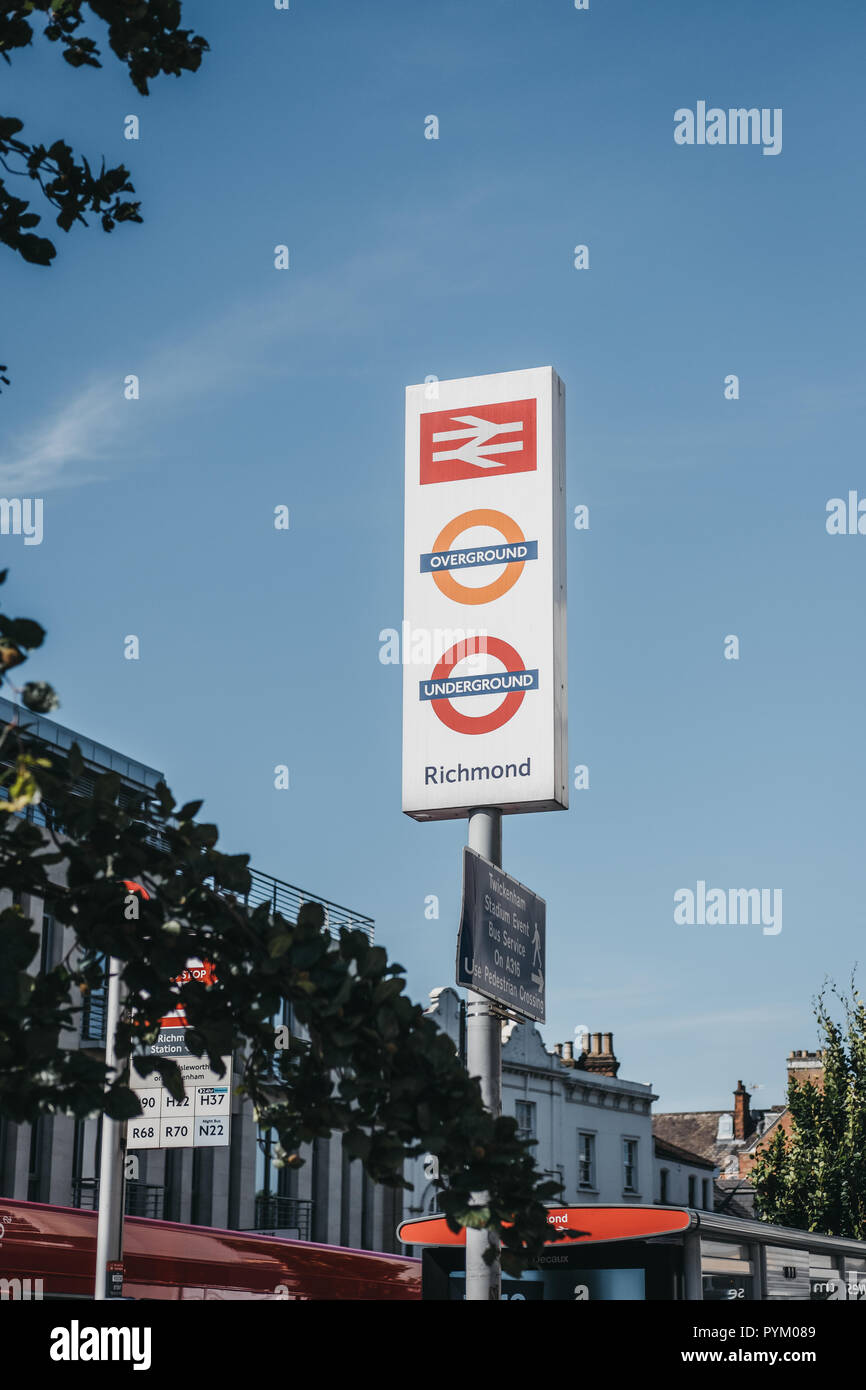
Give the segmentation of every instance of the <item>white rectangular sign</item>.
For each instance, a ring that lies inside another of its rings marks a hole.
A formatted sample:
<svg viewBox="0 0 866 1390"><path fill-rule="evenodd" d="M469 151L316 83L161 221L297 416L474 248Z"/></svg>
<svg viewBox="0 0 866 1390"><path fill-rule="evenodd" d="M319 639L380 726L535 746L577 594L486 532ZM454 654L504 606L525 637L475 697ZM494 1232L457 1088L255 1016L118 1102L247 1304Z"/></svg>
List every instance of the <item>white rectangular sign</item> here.
<svg viewBox="0 0 866 1390"><path fill-rule="evenodd" d="M494 806L507 813L567 808L567 723L564 386L551 367L542 368L409 386L406 395L404 612L402 635L403 687L403 811L419 821L459 817L479 806Z"/></svg>
<svg viewBox="0 0 866 1390"><path fill-rule="evenodd" d="M181 1101L173 1099L156 1072L144 1077L136 1077L132 1088L142 1105L142 1116L129 1121L127 1127L127 1149L214 1146L229 1144L231 1099L232 1057L228 1055L222 1058L226 1071L222 1079L211 1069L207 1057L198 1058L188 1053L182 1040L170 1041L171 1033L164 1033L154 1050L166 1055L174 1055L184 1080L185 1095ZM181 1036L185 1030L171 1030Z"/></svg>

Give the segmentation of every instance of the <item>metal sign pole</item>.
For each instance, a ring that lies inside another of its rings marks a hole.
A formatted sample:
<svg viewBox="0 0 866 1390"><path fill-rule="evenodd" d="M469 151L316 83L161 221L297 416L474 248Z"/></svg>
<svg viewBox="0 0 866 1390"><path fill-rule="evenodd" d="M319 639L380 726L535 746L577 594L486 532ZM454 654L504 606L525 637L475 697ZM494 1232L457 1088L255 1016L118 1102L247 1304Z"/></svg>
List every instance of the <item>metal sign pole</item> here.
<svg viewBox="0 0 866 1390"><path fill-rule="evenodd" d="M470 1075L479 1077L484 1105L495 1117L501 1113L501 1022L489 1000L470 989L467 993L467 1069ZM499 1301L501 1292L501 1269L498 1237L486 1229L478 1230L466 1229L466 1300ZM480 808L469 813L468 846L500 868L502 857L502 813L496 809ZM474 1193L473 1202L483 1204L487 1199L487 1193ZM492 1248L495 1252L492 1264L485 1261L484 1254Z"/></svg>
<svg viewBox="0 0 866 1390"><path fill-rule="evenodd" d="M109 1265L122 1261L125 1171L124 1166L123 1123L103 1115L100 1163L98 1216L94 1300L102 1301L108 1298ZM109 964L106 1015L105 1061L113 1081L116 1070L116 1034L121 1012L121 979L122 961L111 957Z"/></svg>

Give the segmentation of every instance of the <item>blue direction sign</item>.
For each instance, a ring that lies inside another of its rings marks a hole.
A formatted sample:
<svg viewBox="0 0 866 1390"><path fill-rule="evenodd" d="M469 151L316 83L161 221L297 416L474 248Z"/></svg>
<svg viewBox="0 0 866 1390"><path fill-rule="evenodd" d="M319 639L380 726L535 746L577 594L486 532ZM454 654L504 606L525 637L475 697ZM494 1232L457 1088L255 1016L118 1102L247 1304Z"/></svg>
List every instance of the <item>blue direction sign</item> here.
<svg viewBox="0 0 866 1390"><path fill-rule="evenodd" d="M537 1022L545 1022L545 901L476 852L465 847L463 901L457 953L457 984L474 990L515 1013Z"/></svg>

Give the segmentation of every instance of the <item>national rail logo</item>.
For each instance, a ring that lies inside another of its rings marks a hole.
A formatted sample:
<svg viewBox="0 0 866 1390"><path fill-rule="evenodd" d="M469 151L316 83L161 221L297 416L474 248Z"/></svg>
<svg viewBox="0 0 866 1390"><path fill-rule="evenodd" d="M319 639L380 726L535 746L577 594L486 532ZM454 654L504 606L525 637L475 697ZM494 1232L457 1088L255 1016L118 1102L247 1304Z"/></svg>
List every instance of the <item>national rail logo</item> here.
<svg viewBox="0 0 866 1390"><path fill-rule="evenodd" d="M430 573L436 586L445 597L464 605L489 604L507 593L519 580L526 562L538 558L538 542L527 540L521 528L513 518L498 510L479 508L462 513L447 524L435 539L432 551L420 556L421 573ZM485 585L460 584L453 574L459 568L462 572L492 565L504 565L503 573ZM476 528L491 529L499 533L504 543L483 544L454 549L454 542L461 534Z"/></svg>
<svg viewBox="0 0 866 1390"><path fill-rule="evenodd" d="M422 413L420 417L420 483L424 485L472 478L489 477L537 470L536 398L494 404Z"/></svg>
<svg viewBox="0 0 866 1390"><path fill-rule="evenodd" d="M442 723L457 733L475 735L490 733L502 727L511 720L521 707L526 693L539 687L539 669L527 669L519 653L504 640L488 636L482 639L486 653L500 661L505 669L501 672L463 676L452 676L455 666L475 649L471 642L452 646L439 660L429 680L421 680L419 687L420 701L430 701L433 712ZM451 700L474 696L488 696L502 694L505 698L493 710L477 716L465 714L455 708Z"/></svg>

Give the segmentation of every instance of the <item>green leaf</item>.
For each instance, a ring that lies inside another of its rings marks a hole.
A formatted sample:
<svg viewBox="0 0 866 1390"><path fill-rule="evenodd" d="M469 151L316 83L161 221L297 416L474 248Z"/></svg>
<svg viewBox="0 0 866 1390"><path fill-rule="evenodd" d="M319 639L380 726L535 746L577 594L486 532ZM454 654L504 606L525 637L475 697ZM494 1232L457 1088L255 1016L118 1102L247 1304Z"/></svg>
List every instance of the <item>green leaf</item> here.
<svg viewBox="0 0 866 1390"><path fill-rule="evenodd" d="M10 619L3 617L0 621L0 631L18 645L30 650L40 647L44 641L45 631L39 624L29 619Z"/></svg>
<svg viewBox="0 0 866 1390"><path fill-rule="evenodd" d="M373 995L373 1002L378 1005L383 1003L401 993L404 987L404 981L398 978L391 978L380 981L376 986Z"/></svg>
<svg viewBox="0 0 866 1390"><path fill-rule="evenodd" d="M459 1218L462 1225L472 1229L481 1229L485 1227L489 1224L491 1214L489 1206L472 1209L466 1209L461 1213Z"/></svg>
<svg viewBox="0 0 866 1390"><path fill-rule="evenodd" d="M387 954L382 947L371 947L368 951L360 969L360 974L364 977L379 976L383 975L387 967Z"/></svg>
<svg viewBox="0 0 866 1390"><path fill-rule="evenodd" d="M110 1118L117 1120L126 1120L141 1114L141 1107L137 1095L126 1086L112 1086L106 1094L104 1106L105 1112Z"/></svg>
<svg viewBox="0 0 866 1390"><path fill-rule="evenodd" d="M72 779L77 780L81 777L84 771L84 762L80 746L74 741L67 755L67 763L69 772Z"/></svg>
<svg viewBox="0 0 866 1390"><path fill-rule="evenodd" d="M297 926L323 928L325 921L325 912L323 907L320 903L312 902L305 902L298 911Z"/></svg>
<svg viewBox="0 0 866 1390"><path fill-rule="evenodd" d="M370 1136L360 1131L352 1131L345 1134L343 1142L343 1146L349 1156L364 1159L368 1156L371 1148L371 1141Z"/></svg>
<svg viewBox="0 0 866 1390"><path fill-rule="evenodd" d="M31 711L37 713L49 713L59 707L60 702L53 688L46 682L42 681L26 682L21 693L22 703Z"/></svg>

